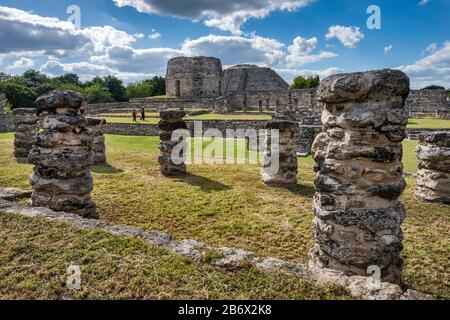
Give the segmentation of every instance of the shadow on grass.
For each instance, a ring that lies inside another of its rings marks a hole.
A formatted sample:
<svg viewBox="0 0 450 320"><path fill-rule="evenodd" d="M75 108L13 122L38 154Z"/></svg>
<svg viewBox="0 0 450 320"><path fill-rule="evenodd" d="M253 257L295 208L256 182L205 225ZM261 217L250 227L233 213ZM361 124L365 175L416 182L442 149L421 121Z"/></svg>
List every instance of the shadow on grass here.
<svg viewBox="0 0 450 320"><path fill-rule="evenodd" d="M312 199L314 195L315 191L315 189L313 186L302 184L297 184L292 186L286 187L286 188L294 194Z"/></svg>
<svg viewBox="0 0 450 320"><path fill-rule="evenodd" d="M123 173L124 171L120 169L118 169L108 164L103 164L101 165L95 165L91 166L91 171L100 174L116 174Z"/></svg>
<svg viewBox="0 0 450 320"><path fill-rule="evenodd" d="M190 185L199 187L205 192L214 192L230 190L233 188L229 186L221 183L217 181L209 179L205 177L199 176L189 173L185 173L185 174L181 176L173 177L174 180L189 184Z"/></svg>

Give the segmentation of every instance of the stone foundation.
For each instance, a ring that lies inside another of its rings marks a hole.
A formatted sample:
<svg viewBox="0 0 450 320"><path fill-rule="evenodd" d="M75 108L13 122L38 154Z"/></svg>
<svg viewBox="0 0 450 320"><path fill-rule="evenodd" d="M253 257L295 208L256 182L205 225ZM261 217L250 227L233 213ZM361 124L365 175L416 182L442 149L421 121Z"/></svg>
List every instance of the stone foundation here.
<svg viewBox="0 0 450 320"><path fill-rule="evenodd" d="M160 113L161 120L158 125L160 132L160 155L158 159L160 166L160 171L163 175L172 176L180 175L186 173L186 166L184 162L184 156L183 152L177 152L176 159L172 153L174 148L184 142L184 138L173 139L172 135L175 130L182 129L187 130L186 122L182 118L186 116L186 112L182 111L164 111Z"/></svg>
<svg viewBox="0 0 450 320"><path fill-rule="evenodd" d="M38 132L38 122L37 109L33 108L19 108L13 110L14 118L15 135L14 148L14 154L16 159L21 162L27 162L29 153L35 143Z"/></svg>
<svg viewBox="0 0 450 320"><path fill-rule="evenodd" d="M267 131L264 156L264 162L262 172L262 179L265 184L270 185L295 185L297 181L298 164L297 159L297 153L299 149L299 128L297 122L286 119L275 119L268 122L266 126ZM278 130L279 134L279 146L272 146L272 130ZM276 165L276 161L278 161L278 170L274 170Z"/></svg>
<svg viewBox="0 0 450 320"><path fill-rule="evenodd" d="M316 193L313 199L315 244L310 253L310 263L312 267L337 269L348 275L364 275L371 270L379 270L381 280L401 284L402 261L401 257L403 234L400 226L405 217L405 209L398 199L406 185L403 178L402 151L401 143L404 137L409 112L403 107L409 92L409 79L403 72L392 70L382 70L362 73L336 75L329 77L322 82L318 90L318 100L326 104L322 117L324 131L316 139L313 146L313 153L316 164Z"/></svg>
<svg viewBox="0 0 450 320"><path fill-rule="evenodd" d="M416 154L419 161L419 170L417 174L417 182L416 197L424 201L450 204L450 132L437 132L420 137L420 143L416 150Z"/></svg>
<svg viewBox="0 0 450 320"><path fill-rule="evenodd" d="M30 181L33 188L33 193L31 198L33 206L50 208L55 211L66 211L85 217L96 218L96 205L91 199L90 193L93 189L93 183L90 171L90 161L92 138L86 128L86 120L84 114L85 99L82 95L72 91L54 91L40 97L36 101L39 113L44 115L42 123L43 131L38 134L36 142L29 155L29 161L35 165Z"/></svg>
<svg viewBox="0 0 450 320"><path fill-rule="evenodd" d="M88 118L86 123L86 127L88 131L91 135L93 139L92 144L91 163L92 165L101 164L106 164L107 160L106 159L106 155L105 138L103 132L103 128L107 121L103 119L96 119Z"/></svg>

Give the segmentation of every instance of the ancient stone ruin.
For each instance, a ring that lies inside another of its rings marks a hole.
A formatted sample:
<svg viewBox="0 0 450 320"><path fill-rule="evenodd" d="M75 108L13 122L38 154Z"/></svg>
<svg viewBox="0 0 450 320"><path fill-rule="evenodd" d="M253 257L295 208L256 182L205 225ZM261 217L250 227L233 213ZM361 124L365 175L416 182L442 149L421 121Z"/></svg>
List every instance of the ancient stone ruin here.
<svg viewBox="0 0 450 320"><path fill-rule="evenodd" d="M293 121L288 117L282 117L280 116L267 123L266 126L267 131L265 145L264 156L264 160L262 172L262 179L265 184L277 186L290 185L295 185L297 182L298 164L297 159L297 153L299 149L299 128L297 122ZM274 145L273 136L274 133L278 133L279 141L278 145Z"/></svg>
<svg viewBox="0 0 450 320"><path fill-rule="evenodd" d="M310 253L310 267L337 269L349 275L367 275L368 270L379 270L382 281L401 283L402 261L401 257L403 234L400 226L405 217L405 209L398 199L406 185L403 178L402 151L401 143L405 136L408 113L404 106L405 100L409 93L409 79L403 72L394 70L382 70L361 73L334 75L325 79L318 89L318 100L326 104L322 119L324 130L316 139L313 146L313 153L316 164L316 192L313 203L315 244Z"/></svg>
<svg viewBox="0 0 450 320"><path fill-rule="evenodd" d="M0 115L5 115L6 113L6 99L5 95L6 94L0 93Z"/></svg>
<svg viewBox="0 0 450 320"><path fill-rule="evenodd" d="M160 166L160 171L163 175L172 176L180 175L186 172L186 167L184 159L185 155L182 150L173 155L173 151L176 146L184 146L185 141L183 137L175 138L173 136L173 131L181 129L187 130L186 122L182 118L186 116L186 112L182 111L163 111L159 113L161 119L159 123L160 137L160 155L158 159Z"/></svg>
<svg viewBox="0 0 450 320"><path fill-rule="evenodd" d="M102 119L88 118L86 120L86 127L87 131L91 134L93 140L92 142L91 165L102 164L106 164L107 160L106 159L106 155L105 138L102 129L105 124L106 124L106 120Z"/></svg>
<svg viewBox="0 0 450 320"><path fill-rule="evenodd" d="M416 196L424 201L450 204L450 132L438 132L420 136L420 143L416 150L416 154L419 161L419 170L417 174L417 183Z"/></svg>
<svg viewBox="0 0 450 320"><path fill-rule="evenodd" d="M37 136L38 132L38 122L37 109L33 108L17 108L13 110L14 120L15 133L14 150L14 154L16 159L21 162L27 162L29 153L32 148Z"/></svg>
<svg viewBox="0 0 450 320"><path fill-rule="evenodd" d="M168 61L166 76L166 92L168 96L185 97L218 97L222 95L222 65L220 59L209 57L176 57Z"/></svg>
<svg viewBox="0 0 450 320"><path fill-rule="evenodd" d="M97 218L96 205L92 200L90 194L93 189L93 183L90 171L90 161L92 137L86 128L86 120L84 114L85 99L81 94L71 91L54 91L40 97L35 101L39 112L45 116L42 122L43 131L38 134L36 142L29 155L29 161L35 165L30 181L33 188L33 193L31 198L33 206L50 208L55 211L63 211L77 214L84 217Z"/></svg>

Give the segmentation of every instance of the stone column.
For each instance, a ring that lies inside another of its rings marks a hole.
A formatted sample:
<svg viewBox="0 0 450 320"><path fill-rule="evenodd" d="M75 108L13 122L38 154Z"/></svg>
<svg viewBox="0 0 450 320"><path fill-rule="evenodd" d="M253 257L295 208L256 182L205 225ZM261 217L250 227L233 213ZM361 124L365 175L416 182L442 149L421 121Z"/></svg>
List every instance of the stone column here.
<svg viewBox="0 0 450 320"><path fill-rule="evenodd" d="M325 109L322 116L323 132L316 138L313 147L317 175L315 183L316 191L313 202L315 243L310 253L310 267L337 269L349 275L366 275L367 267L372 266L380 269L382 281L401 283L402 261L401 257L403 234L400 226L405 217L405 209L398 199L406 185L402 175L403 171L402 158L402 141L405 137L408 113L404 106L405 100L409 93L409 79L403 72L394 70L381 70L361 73L335 75L327 78L322 82L318 90L318 101L325 103Z"/></svg>
<svg viewBox="0 0 450 320"><path fill-rule="evenodd" d="M105 149L106 151L105 142L105 138L103 134L102 128L106 123L106 119L101 119L87 118L86 127L88 131L91 135L93 140L92 142L91 165L102 164L107 164Z"/></svg>
<svg viewBox="0 0 450 320"><path fill-rule="evenodd" d="M6 113L6 99L5 94L1 93L0 94L0 115L5 115Z"/></svg>
<svg viewBox="0 0 450 320"><path fill-rule="evenodd" d="M33 189L33 193L31 198L33 206L40 206L49 208L55 211L63 211L77 214L84 217L97 218L95 203L91 199L90 193L93 189L93 183L90 171L90 160L92 137L86 129L86 119L84 113L85 98L81 94L71 91L54 91L40 97L36 101L39 113L45 115L42 123L43 131L39 133L35 144L29 155L29 161L36 166L30 180Z"/></svg>
<svg viewBox="0 0 450 320"><path fill-rule="evenodd" d="M297 159L297 154L299 147L299 128L297 122L288 119L276 118L266 124L267 130L264 155L264 162L262 170L262 179L265 184L278 186L289 185L295 185L297 182L298 164ZM272 146L272 130L278 130L279 136L279 146ZM277 164L277 158L278 160L278 167Z"/></svg>
<svg viewBox="0 0 450 320"><path fill-rule="evenodd" d="M187 129L186 123L183 119L186 115L186 111L163 111L159 113L161 119L159 123L160 137L160 155L158 159L160 166L160 171L163 175L172 176L180 175L186 173L186 166L183 159L179 158L181 163L174 163L172 156L172 152L175 146L179 145L181 143L186 143L182 137L176 139L172 139L172 135L175 130L182 129ZM178 153L178 156L183 157L183 153Z"/></svg>
<svg viewBox="0 0 450 320"><path fill-rule="evenodd" d="M419 170L417 174L417 182L416 197L424 201L450 204L450 132L437 132L420 136L420 143L416 150L416 154L419 161Z"/></svg>
<svg viewBox="0 0 450 320"><path fill-rule="evenodd" d="M15 133L14 150L14 154L16 159L21 162L27 162L29 153L32 148L37 136L38 132L38 128L37 121L38 123L37 109L33 108L19 108L13 110L14 118Z"/></svg>

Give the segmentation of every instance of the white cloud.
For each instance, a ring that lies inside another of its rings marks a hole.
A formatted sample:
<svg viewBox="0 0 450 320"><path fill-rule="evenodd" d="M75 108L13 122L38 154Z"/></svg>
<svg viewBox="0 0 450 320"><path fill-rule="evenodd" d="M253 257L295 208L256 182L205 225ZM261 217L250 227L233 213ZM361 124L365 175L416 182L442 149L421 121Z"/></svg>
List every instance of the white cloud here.
<svg viewBox="0 0 450 320"><path fill-rule="evenodd" d="M437 51L438 50L438 46L437 43L431 43L431 44L427 46L427 47L422 53L422 55L433 53Z"/></svg>
<svg viewBox="0 0 450 320"><path fill-rule="evenodd" d="M152 29L152 33L148 35L150 36L148 36L149 38L150 39L155 40L161 37L162 35L154 29Z"/></svg>
<svg viewBox="0 0 450 320"><path fill-rule="evenodd" d="M331 75L344 72L344 70L340 68L334 67L333 67L321 70L310 70L288 69L275 69L275 71L281 75L288 83L291 83L295 77L300 76L307 77L311 77L318 76L322 79L323 79Z"/></svg>
<svg viewBox="0 0 450 320"><path fill-rule="evenodd" d="M136 37L125 32L110 26L96 26L85 28L80 30L76 29L72 23L49 17L43 17L23 11L18 9L0 6L0 44L0 53L35 52L42 54L54 56L62 56L70 52L89 52L93 51L98 52L103 51L108 47L114 45L129 45L136 41Z"/></svg>
<svg viewBox="0 0 450 320"><path fill-rule="evenodd" d="M67 73L76 73L82 81L92 80L91 79L97 76L102 77L110 75L116 76L126 81L136 81L144 79L153 75L150 73L143 73L121 72L112 68L102 65L94 64L86 62L70 63L62 63L57 60L49 60L45 64L41 66L40 71L47 74L51 76L58 76Z"/></svg>
<svg viewBox="0 0 450 320"><path fill-rule="evenodd" d="M356 47L357 44L364 39L365 35L361 32L359 27L348 27L337 25L330 27L328 32L326 35L326 39L337 38L344 46L352 48Z"/></svg>
<svg viewBox="0 0 450 320"><path fill-rule="evenodd" d="M146 36L142 33L135 33L134 36L136 39L142 39Z"/></svg>
<svg viewBox="0 0 450 320"><path fill-rule="evenodd" d="M431 0L421 0L418 4L419 6L423 6L431 2Z"/></svg>
<svg viewBox="0 0 450 320"><path fill-rule="evenodd" d="M211 34L194 40L186 39L183 43L181 49L186 56L195 56L199 55L216 57L220 58L225 65L229 65L247 63L265 66L274 66L281 62L285 57L285 45L274 39L266 38L254 35L250 37L234 36L221 36Z"/></svg>
<svg viewBox="0 0 450 320"><path fill-rule="evenodd" d="M330 52L321 52L318 54L312 54L316 48L318 44L318 39L315 37L308 39L303 38L299 36L294 39L294 40L292 45L288 47L288 53L286 57L286 62L288 66L293 67L298 67L307 64L320 61L321 60L338 56L336 53Z"/></svg>
<svg viewBox="0 0 450 320"><path fill-rule="evenodd" d="M442 47L435 52L415 62L414 64L401 66L397 68L403 71L409 75L411 79L412 85L415 88L420 88L429 85L434 84L443 86L450 89L450 41L446 41Z"/></svg>
<svg viewBox="0 0 450 320"><path fill-rule="evenodd" d="M384 47L384 51L386 55L388 53L393 49L393 45L389 45L389 46Z"/></svg>
<svg viewBox="0 0 450 320"><path fill-rule="evenodd" d="M10 65L6 68L9 70L20 69L26 69L30 68L34 66L34 61L28 58L23 57L15 61Z"/></svg>
<svg viewBox="0 0 450 320"><path fill-rule="evenodd" d="M147 72L154 74L164 74L168 58L169 59L178 56L184 55L182 51L176 49L166 48L135 49L127 46L115 46L107 49L105 55L97 56L93 56L90 61L97 64L101 64L118 70L124 72L140 73L144 70Z"/></svg>
<svg viewBox="0 0 450 320"><path fill-rule="evenodd" d="M225 31L229 31L237 34L241 33L241 27L248 19L253 18L262 19L274 11L294 11L311 4L315 0L235 0L231 1L223 0L194 0L190 1L182 0L113 0L118 7L129 6L136 8L140 12L165 16L170 16L189 19L193 21L204 21L204 24L209 27L214 27Z"/></svg>

